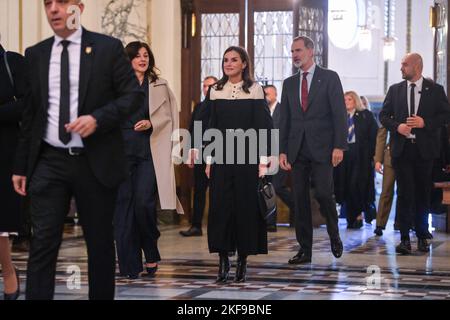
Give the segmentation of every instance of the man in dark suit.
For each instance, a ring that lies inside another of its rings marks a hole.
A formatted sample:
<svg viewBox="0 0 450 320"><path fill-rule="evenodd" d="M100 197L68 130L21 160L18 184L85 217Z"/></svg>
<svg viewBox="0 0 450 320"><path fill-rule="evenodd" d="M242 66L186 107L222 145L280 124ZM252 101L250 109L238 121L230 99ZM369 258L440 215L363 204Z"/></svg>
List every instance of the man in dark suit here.
<svg viewBox="0 0 450 320"><path fill-rule="evenodd" d="M31 201L31 216L33 232L28 264L26 299L52 299L54 294L56 262L63 231L64 218L69 211L70 198L75 197L88 253L89 299L114 299L115 255L112 221L118 184L127 176L125 158L119 122L143 103L144 96L120 41L110 37L90 32L76 24L71 26L69 8L83 13L84 5L80 0L59 1L55 0L45 0L44 4L48 22L56 35L26 50L29 91L26 96L22 132L17 151L13 182L17 193L24 195L29 192Z"/></svg>
<svg viewBox="0 0 450 320"><path fill-rule="evenodd" d="M289 216L290 226L293 226L294 212L294 203L291 191L286 185L286 181L288 174L288 172L284 170L279 170L272 178L272 183L275 189L276 195L288 206L289 210ZM272 117L274 129L280 129L280 105L277 99L278 96L277 89L274 85L268 85L264 87L265 95L266 99L268 103L270 112ZM277 232L277 214L275 214L271 220L272 221L267 221L268 228L266 229L270 232Z"/></svg>
<svg viewBox="0 0 450 320"><path fill-rule="evenodd" d="M418 238L418 251L429 252L429 246L427 239L428 221L427 217L429 212L433 162L439 155L440 131L442 127L450 119L450 108L446 95L442 86L426 79L422 76L423 64L421 56L416 53L410 53L403 58L401 69L403 81L390 87L386 96L379 118L381 123L391 132L391 156L397 180L398 190L398 214L401 236L401 242L396 248L397 253L404 254L411 254L411 246L409 234L410 227L414 224L417 238Z"/></svg>
<svg viewBox="0 0 450 320"><path fill-rule="evenodd" d="M180 231L181 235L186 237L195 236L202 236L202 222L206 201L206 192L209 184L209 180L205 174L206 165L204 162L197 164L192 161L188 163L189 168L194 169L194 195L193 214L191 222L191 227L185 231ZM194 128L196 123L202 125L202 137L197 140L201 141L204 133L208 127L209 124L210 112L207 104L203 101L196 105L192 114L189 130L192 140L192 146L194 146L195 136L194 137L195 132ZM203 95L206 96L210 87L219 80L213 76L207 76L203 82ZM198 146L199 149L202 146ZM191 157L192 160L195 158Z"/></svg>
<svg viewBox="0 0 450 320"><path fill-rule="evenodd" d="M300 69L299 73L285 80L282 93L280 123L280 165L283 170L293 170L293 187L295 207L295 223L297 239L300 245L299 251L288 263L293 264L310 263L312 255L312 243L313 237L310 195L310 183L314 184L316 198L320 206L321 214L325 217L333 255L338 258L342 255L343 247L339 234L337 213L333 189L333 169L343 160L343 152L347 147L347 134L346 111L342 86L338 75L334 72L317 66L314 62L314 42L309 38L302 35L294 39L291 51L294 65Z"/></svg>

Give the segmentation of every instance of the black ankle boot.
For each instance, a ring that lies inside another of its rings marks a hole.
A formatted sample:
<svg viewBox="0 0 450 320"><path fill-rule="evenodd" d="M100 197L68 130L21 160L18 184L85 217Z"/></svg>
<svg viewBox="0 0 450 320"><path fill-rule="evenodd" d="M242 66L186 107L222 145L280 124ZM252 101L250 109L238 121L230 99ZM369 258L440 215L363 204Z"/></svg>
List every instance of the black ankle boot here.
<svg viewBox="0 0 450 320"><path fill-rule="evenodd" d="M239 255L237 262L236 274L235 278L235 282L244 282L246 281L247 261L247 256L245 256Z"/></svg>
<svg viewBox="0 0 450 320"><path fill-rule="evenodd" d="M226 283L228 279L230 268L230 263L227 252L219 255L219 270L218 275L216 281L216 283Z"/></svg>

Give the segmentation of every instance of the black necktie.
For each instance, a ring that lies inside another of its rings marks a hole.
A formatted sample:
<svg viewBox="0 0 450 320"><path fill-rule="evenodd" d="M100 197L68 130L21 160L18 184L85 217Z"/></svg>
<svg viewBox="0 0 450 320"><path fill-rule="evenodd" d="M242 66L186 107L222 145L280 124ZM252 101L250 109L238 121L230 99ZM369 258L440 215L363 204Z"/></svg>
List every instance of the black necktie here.
<svg viewBox="0 0 450 320"><path fill-rule="evenodd" d="M415 113L415 88L416 84L412 83L411 82L410 99L410 117L412 117Z"/></svg>
<svg viewBox="0 0 450 320"><path fill-rule="evenodd" d="M71 141L71 134L66 131L65 126L66 124L70 123L70 93L69 60L68 47L71 41L63 40L60 44L64 47L61 56L60 89L60 102L59 125L59 137L60 141L66 145Z"/></svg>

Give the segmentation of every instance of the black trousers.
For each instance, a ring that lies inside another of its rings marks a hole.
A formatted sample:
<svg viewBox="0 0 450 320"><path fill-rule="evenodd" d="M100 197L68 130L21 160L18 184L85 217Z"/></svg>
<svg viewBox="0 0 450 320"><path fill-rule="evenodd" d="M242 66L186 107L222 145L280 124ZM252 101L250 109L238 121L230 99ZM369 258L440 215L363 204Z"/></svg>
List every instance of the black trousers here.
<svg viewBox="0 0 450 320"><path fill-rule="evenodd" d="M433 161L434 160L426 160L421 157L416 143L412 143L408 138L405 143L403 151L400 157L392 159L397 181L397 214L400 226L401 238L409 238L409 231L412 225L415 224L416 236L419 238L425 238L428 227L428 214L430 207L430 201Z"/></svg>
<svg viewBox="0 0 450 320"><path fill-rule="evenodd" d="M315 196L320 206L320 212L325 217L329 236L334 239L339 236L338 223L338 216L334 196L333 173L333 168L330 157L329 161L323 163L315 161L312 157L309 149L305 139L293 166L293 186L295 209L295 221L296 237L306 256L312 256L312 251L313 233L312 218L310 198L310 184L313 183L315 188Z"/></svg>
<svg viewBox="0 0 450 320"><path fill-rule="evenodd" d="M155 263L161 260L160 254L157 245L160 233L157 227L157 185L156 176L152 159L142 159L138 157L128 156L129 176L127 180L123 182L119 189L117 200L117 204L114 219L114 229L120 272L121 275L137 275L143 271L142 252L143 251L147 263Z"/></svg>
<svg viewBox="0 0 450 320"><path fill-rule="evenodd" d="M200 229L202 228L202 222L206 201L206 194L209 184L209 180L205 172L206 164L199 164L194 166L194 202L193 207L192 226L196 227Z"/></svg>
<svg viewBox="0 0 450 320"><path fill-rule="evenodd" d="M71 156L67 153L48 146L43 146L39 161L30 182L29 189L31 205L31 220L33 232L30 249L27 272L26 299L33 300L46 300L54 298L55 274L58 253L62 239L64 220L69 211L70 201L73 195L76 201L81 224L87 247L88 259L89 299L109 300L114 298L115 284L115 255L112 220L116 199L116 190L107 188L100 184L92 172L85 155Z"/></svg>
<svg viewBox="0 0 450 320"><path fill-rule="evenodd" d="M344 171L341 177L345 181L341 181L345 189L343 202L342 204L345 208L347 222L350 226L356 221L358 216L364 211L365 207L364 198L368 198L366 194L362 194L364 190L368 190L368 188L361 189L361 183L358 183L359 177L361 170L357 163L357 158L358 158L356 146L355 144L348 144L348 150L344 152L344 158L339 169Z"/></svg>

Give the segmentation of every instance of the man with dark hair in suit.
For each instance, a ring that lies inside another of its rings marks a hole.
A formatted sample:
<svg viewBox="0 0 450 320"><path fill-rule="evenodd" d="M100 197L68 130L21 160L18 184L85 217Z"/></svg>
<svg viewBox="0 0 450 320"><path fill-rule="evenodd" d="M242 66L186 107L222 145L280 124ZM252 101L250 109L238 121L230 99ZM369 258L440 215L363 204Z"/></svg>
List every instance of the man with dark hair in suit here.
<svg viewBox="0 0 450 320"><path fill-rule="evenodd" d="M294 39L291 50L294 65L300 69L298 73L284 81L282 95L280 121L280 165L283 170L293 170L293 185L295 208L295 223L297 240L300 245L299 251L288 263L293 264L311 263L313 234L310 195L310 183L314 184L316 198L320 205L320 212L325 217L333 255L337 258L342 257L343 247L339 234L337 214L333 188L333 170L343 159L343 153L347 148L347 118L343 90L339 77L336 72L322 68L314 63L314 42L306 36L300 36Z"/></svg>
<svg viewBox="0 0 450 320"><path fill-rule="evenodd" d="M120 41L110 37L88 31L79 25L77 15L83 12L84 4L78 0L43 0L48 22L56 35L26 50L25 56L28 75L28 93L26 93L21 136L17 150L13 181L16 191L23 196L29 193L31 202L32 238L28 263L26 299L52 299L54 294L56 262L63 232L64 218L68 214L71 197L75 198L87 248L88 258L89 299L113 299L115 288L115 253L112 221L117 189L127 173L122 137L119 125L121 121L143 103L144 96Z"/></svg>
<svg viewBox="0 0 450 320"><path fill-rule="evenodd" d="M194 164L194 161L188 163L189 168L194 169L194 194L193 215L191 221L191 227L185 231L180 231L181 235L186 237L197 236L202 236L202 222L206 201L206 193L209 184L209 180L205 173L206 165L203 161L199 164ZM201 141L204 133L209 126L210 111L207 104L203 101L196 105L192 114L189 130L192 140L192 146L194 146L193 142L195 141L194 133L194 126L196 122L201 123L202 127L202 137L198 140ZM207 76L203 81L203 95L206 97L210 87L219 80L213 76ZM204 146L196 146L199 148ZM194 160L194 157L189 159Z"/></svg>
<svg viewBox="0 0 450 320"><path fill-rule="evenodd" d="M286 184L286 180L288 175L288 172L284 170L279 170L272 178L272 183L275 189L276 195L288 206L289 210L289 216L290 226L293 226L294 212L294 204L292 194ZM273 85L268 85L264 87L266 99L268 103L270 112L273 120L274 129L279 129L280 115L280 105L277 99L278 95L277 88ZM271 232L277 232L277 214L275 214L271 220L272 221L267 221L268 231Z"/></svg>
<svg viewBox="0 0 450 320"><path fill-rule="evenodd" d="M401 242L396 248L396 252L402 254L411 254L411 246L409 232L411 226L415 224L415 232L418 239L418 251L429 252L428 235L428 215L430 207L430 198L433 162L439 155L440 149L440 130L450 117L450 108L446 94L442 86L426 79L422 76L423 66L422 57L416 53L409 53L402 59L401 70L404 81L393 85L389 89L379 116L380 121L391 133L391 156L397 180L398 191L397 206L401 237Z"/></svg>

